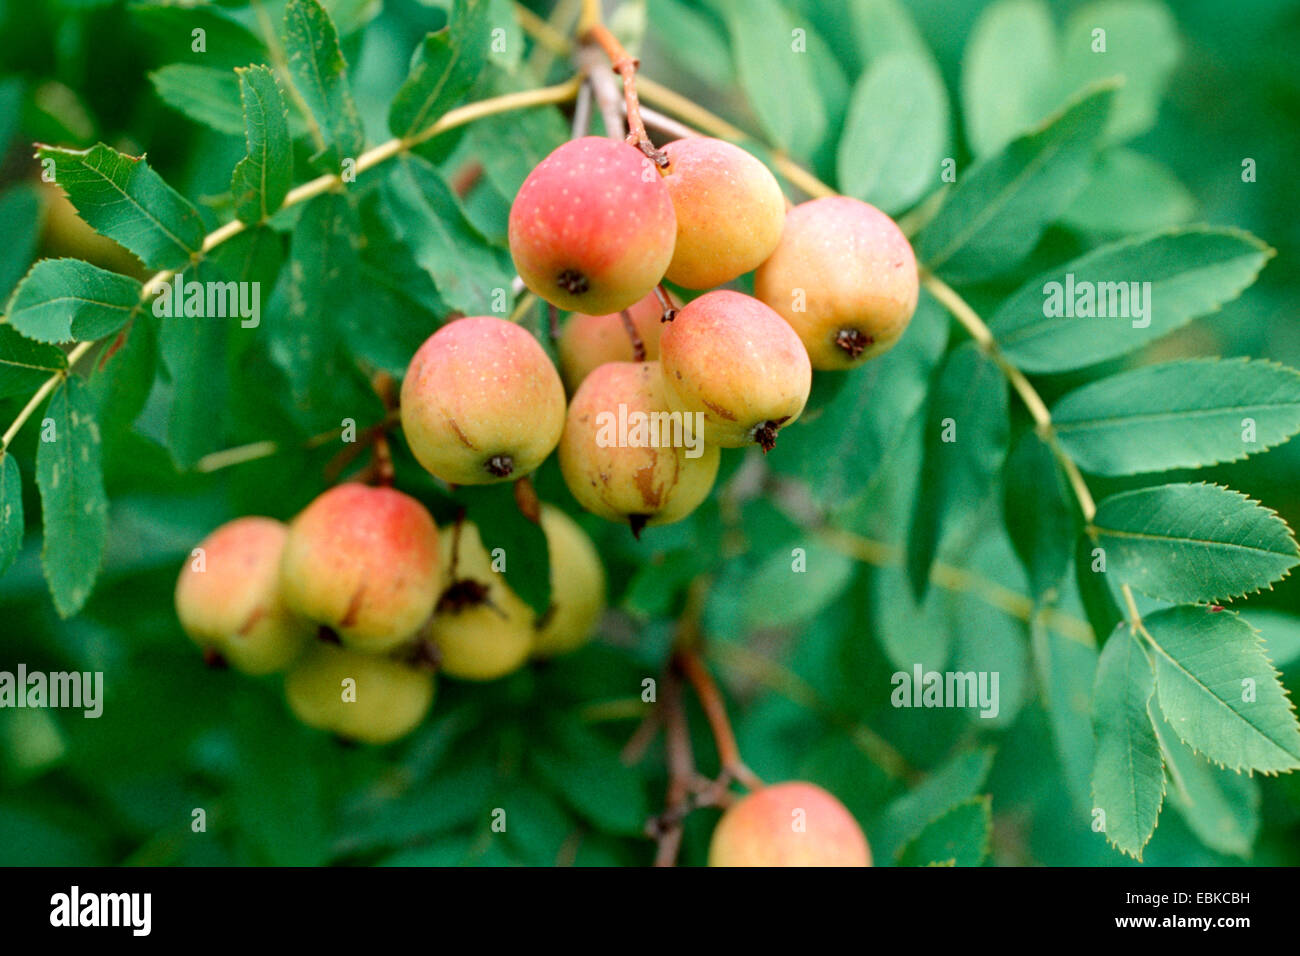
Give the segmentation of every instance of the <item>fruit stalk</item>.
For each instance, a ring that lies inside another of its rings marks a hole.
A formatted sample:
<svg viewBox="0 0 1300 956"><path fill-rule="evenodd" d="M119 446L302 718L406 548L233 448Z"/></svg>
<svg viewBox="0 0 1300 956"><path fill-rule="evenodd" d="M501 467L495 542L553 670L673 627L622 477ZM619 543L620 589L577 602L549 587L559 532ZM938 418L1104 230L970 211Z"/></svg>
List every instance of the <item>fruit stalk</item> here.
<svg viewBox="0 0 1300 956"><path fill-rule="evenodd" d="M624 101L628 129L627 142L637 147L661 169L668 165L667 157L652 144L641 116L635 76L640 62L628 53L618 40L598 18L585 27L582 40L599 46L608 58L613 69L622 79Z"/></svg>

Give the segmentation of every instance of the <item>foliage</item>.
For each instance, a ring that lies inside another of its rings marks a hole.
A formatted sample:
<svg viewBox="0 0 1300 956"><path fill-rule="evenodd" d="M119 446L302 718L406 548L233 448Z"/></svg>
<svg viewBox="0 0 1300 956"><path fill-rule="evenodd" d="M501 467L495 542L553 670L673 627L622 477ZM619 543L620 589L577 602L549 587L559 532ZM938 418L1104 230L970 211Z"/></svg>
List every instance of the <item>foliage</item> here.
<svg viewBox="0 0 1300 956"><path fill-rule="evenodd" d="M260 0L191 6L136 0L129 3L0 5L0 138L16 172L0 194L0 297L0 666L104 672L104 717L29 708L0 710L0 863L642 865L653 856L642 830L667 786L660 747L631 762L619 753L646 712L642 681L662 678L675 625L696 610L748 765L765 779L812 779L838 795L864 826L879 865L1300 862L1300 728L1286 688L1298 679L1297 490L1300 344L1279 329L1298 299L1295 272L1266 267L1275 250L1300 252L1280 173L1203 143L1277 128L1295 147L1294 70L1281 51L1256 64L1274 32L1297 39L1280 1L1221 35L1209 3L1017 0L903 4L897 0L647 0L645 21L610 19L641 57L641 73L724 115L798 199L831 187L899 215L926 273L919 311L898 347L853 373L819 373L808 410L771 454L728 453L714 496L682 524L647 529L641 540L579 513L551 460L533 477L540 496L577 516L597 541L613 587L599 640L579 653L480 687L443 682L432 715L414 736L387 748L343 748L291 720L276 681L204 670L174 621L170 590L191 546L216 525L243 512L288 518L328 485L341 427L383 424L374 373L401 374L413 350L452 313L509 315L544 334L545 314L519 305L504 237L508 205L528 169L569 135L570 62L537 37L552 4L496 1ZM546 542L503 491L435 487L394 433L396 483L446 519L460 507L513 553L507 578L534 609L547 606ZM893 675L914 668L999 674L1000 712L897 706ZM178 279L260 282L260 324L156 314L156 289ZM1146 315L1044 310L1049 285L1143 284ZM1215 82L1183 69L1194 43L1214 50L1237 85L1230 130L1203 126ZM93 229L122 247L70 245L44 171ZM703 863L713 810L688 817L682 859ZM463 109L549 84L560 91L501 112ZM712 752L704 719L690 711L696 754ZM646 105L672 113L673 101L644 86ZM467 191L459 175L477 163L483 173Z"/></svg>

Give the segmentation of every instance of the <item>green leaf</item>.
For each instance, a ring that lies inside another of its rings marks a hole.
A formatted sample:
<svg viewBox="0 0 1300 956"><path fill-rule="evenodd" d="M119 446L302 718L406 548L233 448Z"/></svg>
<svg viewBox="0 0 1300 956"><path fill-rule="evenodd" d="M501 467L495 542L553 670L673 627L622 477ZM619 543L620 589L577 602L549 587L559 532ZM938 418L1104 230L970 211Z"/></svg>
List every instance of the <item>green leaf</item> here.
<svg viewBox="0 0 1300 956"><path fill-rule="evenodd" d="M1267 655L1276 668L1286 668L1300 660L1300 616L1272 609L1251 609L1240 616L1253 627L1260 631L1266 643Z"/></svg>
<svg viewBox="0 0 1300 956"><path fill-rule="evenodd" d="M21 482L21 477L16 460L12 454L0 451L0 577L4 574L13 563L21 547L24 528L24 517Z"/></svg>
<svg viewBox="0 0 1300 956"><path fill-rule="evenodd" d="M43 210L37 190L23 184L0 192L0 234L5 235L5 243L0 252L0 300L6 300L33 260L43 225Z"/></svg>
<svg viewBox="0 0 1300 956"><path fill-rule="evenodd" d="M1055 103L1058 57L1055 30L1047 5L1041 0L1000 0L983 9L971 32L964 55L961 90L968 139L976 155L992 154L1044 117Z"/></svg>
<svg viewBox="0 0 1300 956"><path fill-rule="evenodd" d="M616 750L574 721L566 721L559 745L547 742L530 749L528 756L540 776L578 814L601 831L629 836L640 836L651 811L645 792L635 771L623 764Z"/></svg>
<svg viewBox="0 0 1300 956"><path fill-rule="evenodd" d="M283 269L268 306L262 308L271 361L285 372L289 385L292 413L309 433L337 426L343 417L361 418L371 412L357 404L353 360L343 347L338 312L355 288L361 232L357 212L349 195L323 194L304 205L292 238L288 263Z"/></svg>
<svg viewBox="0 0 1300 956"><path fill-rule="evenodd" d="M777 0L722 0L740 84L761 127L774 145L805 161L815 154L827 136L828 120L813 71L827 65L817 63L796 40L794 20Z"/></svg>
<svg viewBox="0 0 1300 956"><path fill-rule="evenodd" d="M890 803L870 831L872 843L882 863L896 859L899 850L921 832L927 824L975 796L986 780L993 764L993 749L986 747L960 753L935 770L913 789Z"/></svg>
<svg viewBox="0 0 1300 956"><path fill-rule="evenodd" d="M1053 631L1039 615L1031 625L1032 644L1043 704L1046 711L1062 773L1073 807L1073 816L1079 823L1090 822L1093 806L1091 784L1095 758L1095 742L1092 730L1091 707L1098 657L1097 649Z"/></svg>
<svg viewBox="0 0 1300 956"><path fill-rule="evenodd" d="M1105 475L1122 475L1202 466L1240 459L1286 441L1300 429L1300 373L1266 361L1190 359L1123 372L1068 393L1051 409L1057 435L1067 453L1083 470Z"/></svg>
<svg viewBox="0 0 1300 956"><path fill-rule="evenodd" d="M248 155L236 165L232 179L232 190L237 214L241 220L249 224L263 221L280 207L292 183L293 166L292 149L286 104L273 73L265 67L256 66L238 71L240 97L243 107Z"/></svg>
<svg viewBox="0 0 1300 956"><path fill-rule="evenodd" d="M1270 773L1300 768L1300 727L1292 704L1264 652L1260 634L1233 612L1183 606L1159 611L1146 617L1144 625L1156 654L1157 695L1161 709L1180 740L1214 762L1235 770L1255 770Z"/></svg>
<svg viewBox="0 0 1300 956"><path fill-rule="evenodd" d="M946 313L927 292L923 292L908 331L890 352L888 362L871 362L847 372L820 373L814 377L814 395L823 390L833 390L833 396L818 408L810 401L796 428L784 430L780 438L782 454L769 456L766 464L776 472L802 479L817 502L827 511L840 511L871 494L891 453L895 451L925 399L929 379L945 350L950 324Z"/></svg>
<svg viewBox="0 0 1300 956"><path fill-rule="evenodd" d="M790 542L791 547L776 548L748 577L744 588L742 621L746 630L764 627L780 627L808 620L838 598L849 584L855 569L853 559L816 540ZM802 552L797 557L791 554L795 548ZM794 570L797 560L801 570Z"/></svg>
<svg viewBox="0 0 1300 956"><path fill-rule="evenodd" d="M407 137L427 129L450 108L458 104L487 66L492 24L488 16L490 5L487 0L455 0L449 26L442 31L428 34L416 54L408 77L394 98L389 115L389 128L396 137Z"/></svg>
<svg viewBox="0 0 1300 956"><path fill-rule="evenodd" d="M842 192L869 202L892 214L911 205L938 183L941 162L949 150L949 110L946 89L932 57L908 52L893 52L878 58L854 88L838 150L838 180Z"/></svg>
<svg viewBox="0 0 1300 956"><path fill-rule="evenodd" d="M153 62L167 63L197 61L210 68L218 68L224 72L255 62L266 61L268 54L263 41L224 9L216 4L174 4L169 0L154 0L143 2L136 1L125 7L132 20L144 32ZM193 32L196 28L203 30L204 44L202 50L196 50Z"/></svg>
<svg viewBox="0 0 1300 956"><path fill-rule="evenodd" d="M1181 44L1176 23L1167 6L1159 0L1097 0L1075 9L1067 21L1063 33L1059 88L1063 94L1070 94L1085 85L1102 78L1121 76L1124 81L1116 96L1115 107L1105 135L1112 141L1128 139L1149 129L1155 123L1159 104L1169 79L1181 55ZM1104 30L1105 52L1099 52L1100 37L1096 30Z"/></svg>
<svg viewBox="0 0 1300 956"><path fill-rule="evenodd" d="M1216 767L1197 756L1194 751L1180 742L1170 726L1153 708L1152 713L1171 778L1170 801L1200 840L1217 852L1248 857L1260 829L1260 794L1258 784L1249 776Z"/></svg>
<svg viewBox="0 0 1300 956"><path fill-rule="evenodd" d="M903 50L918 53L928 53L929 49L905 4L897 0L850 0L848 7L849 21L847 25L858 48L864 66L869 66L886 53ZM828 12L835 12L835 6L819 2L818 6ZM837 18L842 30L846 26L842 17Z"/></svg>
<svg viewBox="0 0 1300 956"><path fill-rule="evenodd" d="M434 168L418 157L408 157L396 162L380 188L392 234L410 248L416 260L433 278L439 293L449 307L471 315L492 314L494 306L504 302L510 287L511 269L501 251L491 246L466 218L452 191Z"/></svg>
<svg viewBox="0 0 1300 956"><path fill-rule="evenodd" d="M920 489L913 512L907 559L908 574L914 594L920 599L928 589L930 571L945 533L960 520L976 511L990 492L1007 451L1009 424L1007 382L993 360L969 343L954 351L941 369L926 413L925 448Z"/></svg>
<svg viewBox="0 0 1300 956"><path fill-rule="evenodd" d="M120 329L141 303L142 287L136 280L107 271L76 259L45 259L36 264L15 290L7 309L8 322L23 335L38 342L51 343L98 339Z"/></svg>
<svg viewBox="0 0 1300 956"><path fill-rule="evenodd" d="M1045 272L1023 286L999 307L989 324L1008 358L1025 371L1036 373L1067 371L1124 355L1231 301L1253 282L1273 251L1254 237L1235 229L1188 228L1121 241L1095 249L1068 264Z"/></svg>
<svg viewBox="0 0 1300 956"><path fill-rule="evenodd" d="M196 209L150 168L143 157L128 156L100 143L86 150L74 150L38 145L37 158L54 160L57 180L83 219L97 231L119 242L152 269L181 269L201 248L204 238L204 228Z"/></svg>
<svg viewBox="0 0 1300 956"><path fill-rule="evenodd" d="M1106 840L1117 848L1139 860L1156 826L1165 793L1163 761L1148 707L1155 690L1155 672L1142 644L1126 624L1120 624L1105 645L1098 662L1093 703L1093 722L1097 739L1092 780L1094 803L1104 812Z"/></svg>
<svg viewBox="0 0 1300 956"><path fill-rule="evenodd" d="M46 411L36 457L36 479L41 495L44 536L42 563L58 614L65 618L79 611L88 598L100 568L108 532L108 503L102 479L99 430L94 415L94 401L84 381L70 377L55 392Z"/></svg>
<svg viewBox="0 0 1300 956"><path fill-rule="evenodd" d="M1165 165L1147 156L1117 147L1103 153L1088 183L1061 216L1061 223L1074 229L1099 235L1120 235L1165 229L1187 222L1195 212L1196 202L1191 194Z"/></svg>
<svg viewBox="0 0 1300 956"><path fill-rule="evenodd" d="M142 411L154 382L158 366L157 319L150 313L141 313L134 318L130 326L122 332L126 341L113 340L105 344L94 364L89 384L96 401L97 415L107 443L112 441L113 434L128 429ZM205 385L211 376L204 376Z"/></svg>
<svg viewBox="0 0 1300 956"><path fill-rule="evenodd" d="M1075 551L1075 578L1081 601L1099 647L1105 641L1124 618L1106 572L1104 560L1105 552L1084 532L1077 536Z"/></svg>
<svg viewBox="0 0 1300 956"><path fill-rule="evenodd" d="M343 160L358 157L364 148L364 136L359 115L349 86L346 63L340 49L335 25L317 0L289 0L285 10L285 45L293 81L317 123L327 148L316 157L322 165L337 169Z"/></svg>
<svg viewBox="0 0 1300 956"><path fill-rule="evenodd" d="M1042 233L1087 182L1114 94L1113 87L1101 86L1086 93L1032 131L1010 142L1003 150L979 162L962 176L942 207L918 237L918 255L926 267L957 283L991 278L1015 269L1032 251Z"/></svg>
<svg viewBox="0 0 1300 956"><path fill-rule="evenodd" d="M551 571L547 540L540 526L524 516L514 498L513 485L504 484L467 489L463 494L468 519L477 526L483 546L489 554L500 547L505 553L505 579L511 589L540 616L549 608L551 595Z"/></svg>
<svg viewBox="0 0 1300 956"><path fill-rule="evenodd" d="M10 325L0 323L0 398L33 394L51 375L67 368L67 363L63 351L51 345L34 342L24 337Z"/></svg>
<svg viewBox="0 0 1300 956"><path fill-rule="evenodd" d="M1177 603L1220 602L1243 596L1281 580L1300 560L1295 541L1284 520L1239 492L1213 484L1171 484L1112 495L1100 503L1090 532L1105 550L1108 574L1154 598Z"/></svg>
<svg viewBox="0 0 1300 956"><path fill-rule="evenodd" d="M240 106L240 83L235 73L228 69L185 63L172 63L150 73L149 78L161 100L190 119L223 134L238 135L244 132L244 116Z"/></svg>
<svg viewBox="0 0 1300 956"><path fill-rule="evenodd" d="M903 866L979 866L988 855L992 833L991 797L987 796L973 798L954 807L930 823L901 850L899 862Z"/></svg>
<svg viewBox="0 0 1300 956"><path fill-rule="evenodd" d="M1023 433L1008 457L1003 472L1003 511L1012 543L1029 576L1032 592L1037 599L1043 600L1060 585L1069 567L1072 542L1076 534L1075 523L1076 507L1066 479L1051 449L1035 430L1031 429Z"/></svg>

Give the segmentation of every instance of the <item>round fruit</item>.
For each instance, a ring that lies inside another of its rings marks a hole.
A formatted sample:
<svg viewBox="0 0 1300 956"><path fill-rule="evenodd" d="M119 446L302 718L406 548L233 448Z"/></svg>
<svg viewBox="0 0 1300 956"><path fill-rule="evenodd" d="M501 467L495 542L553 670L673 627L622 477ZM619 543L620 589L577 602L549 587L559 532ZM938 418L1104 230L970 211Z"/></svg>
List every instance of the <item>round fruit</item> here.
<svg viewBox="0 0 1300 956"><path fill-rule="evenodd" d="M542 505L540 520L546 538L550 563L551 607L535 634L532 651L535 656L548 657L573 651L587 642L603 609L606 583L603 565L593 542L576 522L561 510L550 505Z"/></svg>
<svg viewBox="0 0 1300 956"><path fill-rule="evenodd" d="M632 341L626 330L621 313L594 316L575 312L565 323L558 342L559 361L565 383L572 394L592 370L608 362L637 360ZM644 348L643 360L653 360L659 358L659 343L664 324L662 320L663 308L653 291L627 310Z"/></svg>
<svg viewBox="0 0 1300 956"><path fill-rule="evenodd" d="M201 542L180 573L175 590L175 606L182 629L198 646L219 654L236 669L249 674L264 674L282 670L295 659L315 632L314 625L288 610L281 595L279 571L287 530L283 523L264 517L244 517L221 526Z"/></svg>
<svg viewBox="0 0 1300 956"><path fill-rule="evenodd" d="M453 484L478 485L516 479L535 470L556 446L564 425L565 391L554 365L531 333L510 322L493 316L457 319L438 330L414 355L403 382L400 401L403 431L414 456L431 474Z"/></svg>
<svg viewBox="0 0 1300 956"><path fill-rule="evenodd" d="M421 503L393 489L350 483L332 488L315 499L291 524L281 565L281 584L287 605L302 616L333 629L347 646L370 653L384 652L413 637L433 612L439 569L437 526Z"/></svg>
<svg viewBox="0 0 1300 956"><path fill-rule="evenodd" d="M572 399L558 453L562 472L569 489L584 508L609 520L627 522L637 536L645 525L667 524L684 518L708 496L716 478L720 457L717 446L704 443L697 417L671 411L667 403L660 362L613 363L601 366L588 375Z"/></svg>
<svg viewBox="0 0 1300 956"><path fill-rule="evenodd" d="M493 567L493 557L486 551L475 524L466 521L461 523L458 542L455 527L444 528L440 538L444 571L436 613L431 624L430 636L438 651L441 671L451 677L481 681L492 680L513 672L525 663L533 644L533 611L506 585L503 573Z"/></svg>
<svg viewBox="0 0 1300 956"><path fill-rule="evenodd" d="M918 274L914 253L904 234L889 217L871 205L852 198L830 197L803 203L788 211L780 244L755 275L755 294L790 322L806 347L814 370L849 369L893 347L906 328L917 306Z"/></svg>
<svg viewBox="0 0 1300 956"><path fill-rule="evenodd" d="M677 235L673 256L665 277L673 282L690 289L705 289L722 285L759 266L778 247L786 213L786 201L774 176L757 158L734 144L707 137L692 137L669 142L664 148L670 162L663 179L671 195L677 221Z"/></svg>
<svg viewBox="0 0 1300 956"><path fill-rule="evenodd" d="M334 733L351 740L374 744L389 743L411 732L428 713L434 696L435 682L431 672L394 659L355 652L333 644L318 641L286 675L285 690L288 703L295 716L309 726Z"/></svg>
<svg viewBox="0 0 1300 956"><path fill-rule="evenodd" d="M635 304L661 281L672 257L677 224L671 198L654 163L634 147L622 141L599 137L582 137L560 146L533 169L523 183L511 208L508 226L509 245L518 273L530 290L559 308L591 314L614 313Z"/></svg>
<svg viewBox="0 0 1300 956"><path fill-rule="evenodd" d="M806 403L811 389L811 366L803 343L781 316L758 300L738 292L721 290L705 294L689 303L665 329L661 339L661 363L667 400L674 409L704 416L704 436L707 442L724 447L742 447L757 442L766 452L774 446L778 430L798 419Z"/></svg>
<svg viewBox="0 0 1300 956"><path fill-rule="evenodd" d="M745 866L790 867L794 866L865 867L871 865L870 850L863 832L847 808L831 794L811 783L788 782L762 788L745 796L726 810L713 832L708 860L710 866L726 867Z"/></svg>

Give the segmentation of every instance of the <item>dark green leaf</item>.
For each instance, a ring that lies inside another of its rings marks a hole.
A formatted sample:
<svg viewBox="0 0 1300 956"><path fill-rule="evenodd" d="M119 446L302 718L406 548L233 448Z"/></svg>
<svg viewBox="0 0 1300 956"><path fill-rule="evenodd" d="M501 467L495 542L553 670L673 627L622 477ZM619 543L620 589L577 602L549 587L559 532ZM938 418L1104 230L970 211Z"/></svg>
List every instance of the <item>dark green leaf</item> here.
<svg viewBox="0 0 1300 956"><path fill-rule="evenodd" d="M1180 740L1212 761L1234 770L1256 770L1270 773L1300 768L1300 728L1291 702L1265 654L1259 632L1232 612L1185 606L1159 611L1145 618L1144 624L1155 652L1157 693L1161 710Z"/></svg>
<svg viewBox="0 0 1300 956"><path fill-rule="evenodd" d="M1119 235L1171 228L1189 220L1197 207L1194 198L1171 171L1158 161L1123 148L1112 148L1103 153L1088 183L1062 215L1061 222L1074 229L1099 235Z"/></svg>
<svg viewBox="0 0 1300 956"><path fill-rule="evenodd" d="M1234 229L1187 228L1102 246L1067 264L1037 276L1004 302L989 323L1009 359L1028 372L1056 372L1079 368L1128 353L1231 301L1253 282L1273 251L1254 237Z"/></svg>
<svg viewBox="0 0 1300 956"><path fill-rule="evenodd" d="M928 587L930 571L946 531L977 510L990 492L1007 451L1009 424L1007 382L993 360L969 343L952 352L941 370L926 413L925 451L920 488L912 518L907 567L913 593L921 598Z"/></svg>
<svg viewBox="0 0 1300 956"><path fill-rule="evenodd" d="M955 282L968 282L1002 275L1016 268L1035 247L1043 231L1070 202L1087 181L1114 95L1114 87L1102 86L1089 91L1033 131L1010 142L1003 150L981 161L962 176L940 210L920 234L917 254L926 267Z"/></svg>
<svg viewBox="0 0 1300 956"><path fill-rule="evenodd" d="M236 166L232 180L232 192L238 217L249 224L263 221L279 208L292 183L293 167L287 108L282 94L272 72L264 67L257 66L238 71L240 98L242 102L248 155Z"/></svg>
<svg viewBox="0 0 1300 956"><path fill-rule="evenodd" d="M1172 602L1218 602L1242 596L1281 580L1300 559L1290 528L1275 513L1234 490L1211 484L1172 484L1117 494L1100 502L1092 527L1099 544L1105 549L1108 573L1151 597Z"/></svg>
<svg viewBox="0 0 1300 956"><path fill-rule="evenodd" d="M1075 577L1081 600L1098 645L1102 644L1124 618L1106 572L1105 553L1086 533L1077 536L1075 554Z"/></svg>
<svg viewBox="0 0 1300 956"><path fill-rule="evenodd" d="M317 0L289 0L285 10L285 45L293 81L315 119L327 148L322 155L322 165L337 168L344 159L356 159L364 148L364 136L361 123L348 81L347 66L339 46L337 30L330 17Z"/></svg>
<svg viewBox="0 0 1300 956"><path fill-rule="evenodd" d="M1179 741L1174 731L1155 709L1153 703L1151 716L1158 728L1160 744L1169 766L1171 781L1170 794L1171 802L1195 834L1208 846L1222 853L1248 857L1260 828L1260 794L1258 784L1250 776L1213 766Z"/></svg>
<svg viewBox="0 0 1300 956"><path fill-rule="evenodd" d="M1159 103L1168 80L1181 55L1181 43L1173 16L1162 0L1097 0L1074 9L1063 32L1059 87L1064 94L1070 94L1086 84L1104 78L1119 76L1125 80L1117 93L1114 111L1107 128L1107 138L1115 140L1127 139L1145 131L1155 123ZM1105 52L1100 51L1098 30L1104 31Z"/></svg>
<svg viewBox="0 0 1300 956"><path fill-rule="evenodd" d="M67 364L63 351L51 345L35 342L23 337L12 327L6 324L0 324L0 399L15 395L31 395L53 374L65 369Z"/></svg>
<svg viewBox="0 0 1300 956"><path fill-rule="evenodd" d="M1105 813L1105 834L1108 842L1138 860L1156 827L1165 791L1163 760L1147 706L1155 691L1155 671L1140 640L1125 623L1120 625L1105 645L1098 662L1093 703L1093 721L1097 740L1092 782L1095 805Z"/></svg>
<svg viewBox="0 0 1300 956"><path fill-rule="evenodd" d="M470 315L485 315L504 307L511 283L510 267L499 250L489 245L467 220L450 188L434 168L419 158L410 157L398 161L381 188L388 220L395 238L409 247L417 261L433 278L439 293L448 306Z"/></svg>
<svg viewBox="0 0 1300 956"><path fill-rule="evenodd" d="M20 472L14 455L0 451L0 575L4 574L12 564L20 549L24 530L24 518Z"/></svg>
<svg viewBox="0 0 1300 956"><path fill-rule="evenodd" d="M1035 430L1031 429L1022 434L1007 459L1003 474L1003 510L1012 543L1028 574L1034 596L1043 601L1059 586L1069 567L1072 542L1076 534L1076 507L1066 479L1051 449Z"/></svg>
<svg viewBox="0 0 1300 956"><path fill-rule="evenodd" d="M1195 467L1237 460L1285 441L1300 430L1300 373L1266 361L1191 359L1122 372L1067 394L1051 410L1056 432L1066 452L1084 470L1106 475L1121 475Z"/></svg>
<svg viewBox="0 0 1300 956"><path fill-rule="evenodd" d="M975 796L987 778L993 763L993 750L989 747L960 753L935 770L913 789L890 803L871 831L871 841L882 863L894 860L900 848L916 836L932 820L939 818L958 805Z"/></svg>
<svg viewBox="0 0 1300 956"><path fill-rule="evenodd" d="M979 866L988 855L992 833L991 797L981 796L961 803L930 823L901 850L899 862L903 866Z"/></svg>
<svg viewBox="0 0 1300 956"><path fill-rule="evenodd" d="M1095 742L1092 730L1091 706L1098 656L1097 649L1053 631L1041 617L1036 618L1031 627L1033 649L1043 701L1067 790L1073 804L1072 819L1081 824L1091 821L1092 799L1091 784L1095 758Z"/></svg>
<svg viewBox="0 0 1300 956"><path fill-rule="evenodd" d="M96 340L120 329L140 304L142 296L141 284L136 280L107 271L76 259L45 259L36 264L18 286L8 304L7 321L26 337L42 343L60 343L75 340Z"/></svg>
<svg viewBox="0 0 1300 956"><path fill-rule="evenodd" d="M797 25L777 0L725 0L724 7L741 86L759 123L773 144L806 161L816 153L826 137L828 124L823 98L819 92L813 71L829 67L825 61L817 63L807 51L806 41L801 45L794 32Z"/></svg>
<svg viewBox="0 0 1300 956"><path fill-rule="evenodd" d="M491 39L492 22L488 18L489 0L455 0L449 26L441 32L428 34L417 51L409 76L394 98L389 116L389 128L395 136L407 137L427 129L450 108L458 104L486 67Z"/></svg>
<svg viewBox="0 0 1300 956"><path fill-rule="evenodd" d="M908 52L891 52L877 59L855 86L848 109L847 120L838 149L838 182L843 193L871 202L889 214L908 207L939 182L940 164L949 151L949 110L946 89L932 57Z"/></svg>
<svg viewBox="0 0 1300 956"><path fill-rule="evenodd" d="M172 63L152 72L149 77L160 99L192 120L223 134L238 135L244 132L244 114L240 107L240 83L232 70L185 63Z"/></svg>
<svg viewBox="0 0 1300 956"><path fill-rule="evenodd" d="M40 236L43 218L40 200L35 189L27 186L17 186L0 193L0 234L5 235L5 243L0 252L0 300L6 300L16 284L27 270L33 259Z"/></svg>
<svg viewBox="0 0 1300 956"><path fill-rule="evenodd" d="M101 143L87 150L73 150L41 145L37 150L38 160L53 159L58 184L63 188L83 219L97 231L115 240L135 254L148 266L155 269L181 269L201 247L204 239L204 229L196 209L148 166L143 157L128 156Z"/></svg>
<svg viewBox="0 0 1300 956"><path fill-rule="evenodd" d="M976 155L994 153L1043 118L1054 104L1058 63L1056 32L1044 0L998 0L983 9L970 34L963 61L962 98L968 139Z"/></svg>
<svg viewBox="0 0 1300 956"><path fill-rule="evenodd" d="M41 498L44 533L42 563L57 611L63 618L78 612L88 598L100 568L108 532L108 506L101 470L100 439L93 398L86 384L75 377L67 379L54 393L42 424L36 459L36 476Z"/></svg>

